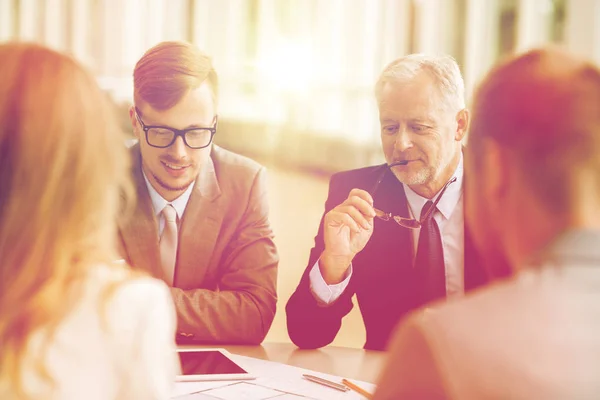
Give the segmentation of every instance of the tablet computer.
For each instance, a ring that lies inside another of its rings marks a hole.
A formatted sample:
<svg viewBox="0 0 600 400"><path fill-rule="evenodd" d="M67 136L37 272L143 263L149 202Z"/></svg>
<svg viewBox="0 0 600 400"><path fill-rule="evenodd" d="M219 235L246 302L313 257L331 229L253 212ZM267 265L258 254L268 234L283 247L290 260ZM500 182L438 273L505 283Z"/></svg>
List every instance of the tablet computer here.
<svg viewBox="0 0 600 400"><path fill-rule="evenodd" d="M180 373L176 378L177 381L204 381L227 380L247 380L255 378L235 362L231 358L231 354L224 349L218 348L210 348L206 349L177 349L181 367Z"/></svg>

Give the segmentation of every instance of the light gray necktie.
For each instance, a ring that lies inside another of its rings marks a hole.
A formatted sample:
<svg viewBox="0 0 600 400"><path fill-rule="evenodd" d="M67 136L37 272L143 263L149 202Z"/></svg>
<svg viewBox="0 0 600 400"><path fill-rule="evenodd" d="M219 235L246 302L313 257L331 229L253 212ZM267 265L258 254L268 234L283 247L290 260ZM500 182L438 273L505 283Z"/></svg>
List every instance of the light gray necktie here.
<svg viewBox="0 0 600 400"><path fill-rule="evenodd" d="M161 263L167 281L171 286L173 283L177 251L178 239L177 213L171 204L167 204L162 211L165 222L159 245L160 249Z"/></svg>

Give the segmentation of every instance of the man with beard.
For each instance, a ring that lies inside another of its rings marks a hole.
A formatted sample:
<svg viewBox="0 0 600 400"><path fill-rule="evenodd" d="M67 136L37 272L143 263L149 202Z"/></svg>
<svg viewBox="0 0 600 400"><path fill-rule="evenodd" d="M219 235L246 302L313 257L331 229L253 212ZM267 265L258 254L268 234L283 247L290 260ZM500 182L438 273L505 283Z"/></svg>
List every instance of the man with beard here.
<svg viewBox="0 0 600 400"><path fill-rule="evenodd" d="M120 229L124 257L132 266L149 272L169 284L178 315L178 340L211 343L239 343L258 344L264 339L273 320L276 307L276 279L278 258L268 217L265 168L252 161L211 144L217 129L217 76L209 57L191 44L180 42L163 42L148 50L138 62L134 71L134 104L130 110L130 119L138 142L131 150L133 161L133 175L137 185L138 203L131 217L121 224Z"/></svg>
<svg viewBox="0 0 600 400"><path fill-rule="evenodd" d="M475 97L473 121L466 158L466 171L470 178L466 190L466 220L486 261L499 252L506 254L512 270L512 276L451 304L442 305L425 313L416 313L401 325L392 342L390 359L379 384L376 399L591 399L600 397L600 323L600 181L600 69L590 62L576 58L557 49L542 49L528 52L495 68L482 84Z"/></svg>
<svg viewBox="0 0 600 400"><path fill-rule="evenodd" d="M286 306L288 331L293 343L302 348L316 348L330 344L339 331L342 319L353 307L351 298L355 293L365 324L367 349L384 349L394 325L408 312L433 300L460 298L465 292L486 282L487 278L472 247L471 234L464 228L463 171L462 140L469 125L469 111L465 108L463 80L457 63L450 56L432 56L415 54L399 58L385 68L376 84L375 93L379 109L382 146L387 164L338 173L332 177L324 214L306 270L298 287Z"/></svg>

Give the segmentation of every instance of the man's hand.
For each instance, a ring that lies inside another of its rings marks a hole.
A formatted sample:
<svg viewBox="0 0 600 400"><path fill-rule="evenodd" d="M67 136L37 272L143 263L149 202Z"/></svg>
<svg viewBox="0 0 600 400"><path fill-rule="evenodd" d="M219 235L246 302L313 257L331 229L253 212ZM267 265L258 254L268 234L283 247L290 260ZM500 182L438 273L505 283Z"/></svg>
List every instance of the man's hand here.
<svg viewBox="0 0 600 400"><path fill-rule="evenodd" d="M335 284L341 282L355 255L365 247L373 232L373 220L375 216L372 197L368 192L358 189L353 189L345 201L327 213L324 220L324 233L325 249L321 255L319 262L321 274L327 284Z"/></svg>

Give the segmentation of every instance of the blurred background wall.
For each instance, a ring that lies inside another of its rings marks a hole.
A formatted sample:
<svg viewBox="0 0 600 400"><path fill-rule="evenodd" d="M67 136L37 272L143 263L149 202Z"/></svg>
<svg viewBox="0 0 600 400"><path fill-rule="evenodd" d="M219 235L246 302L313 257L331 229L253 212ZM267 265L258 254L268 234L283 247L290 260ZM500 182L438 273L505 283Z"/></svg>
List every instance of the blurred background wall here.
<svg viewBox="0 0 600 400"><path fill-rule="evenodd" d="M18 39L38 42L72 54L91 69L115 101L125 130L130 131L127 112L132 96L132 73L135 63L148 48L163 40L188 40L212 55L220 80L219 131L214 140L222 146L257 159L270 167L271 217L281 255L278 314L267 341L288 341L283 307L294 289L305 266L327 195L327 177L331 172L381 162L378 119L372 88L382 68L393 59L411 52L446 52L456 57L464 75L469 99L474 87L491 65L505 55L547 42L561 43L571 49L600 61L600 0L0 0L0 41ZM365 339L360 315L355 309L346 319L335 344L360 347Z"/></svg>
<svg viewBox="0 0 600 400"><path fill-rule="evenodd" d="M596 0L0 0L0 40L19 39L38 41L73 54L95 72L102 84L119 103L131 101L131 70L145 50L160 41L181 39L193 42L212 55L221 81L220 130L217 141L240 152L265 157L277 162L331 171L380 161L377 114L372 96L372 87L381 69L394 58L410 52L447 52L457 59L464 74L468 94L491 64L504 55L546 42L556 42L600 59L600 1Z"/></svg>

